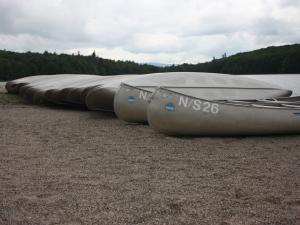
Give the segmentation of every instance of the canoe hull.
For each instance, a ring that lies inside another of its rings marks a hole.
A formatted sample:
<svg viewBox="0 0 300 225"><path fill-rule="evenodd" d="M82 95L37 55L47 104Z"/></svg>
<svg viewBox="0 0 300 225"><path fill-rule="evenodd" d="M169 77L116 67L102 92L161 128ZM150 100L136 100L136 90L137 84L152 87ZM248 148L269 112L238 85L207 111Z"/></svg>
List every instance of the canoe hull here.
<svg viewBox="0 0 300 225"><path fill-rule="evenodd" d="M123 83L122 83L114 98L114 111L118 118L125 121L133 123L147 123L147 111L148 99L149 101L151 94L152 96L152 91L140 88L127 85Z"/></svg>
<svg viewBox="0 0 300 225"><path fill-rule="evenodd" d="M82 93L81 98L85 96L85 103L88 109L92 110L101 111L113 111L114 97L121 83L128 80L135 79L135 78L143 76L144 75L136 75L130 74L132 75L120 75L109 78L111 79L106 79L103 85L95 86L97 87L87 88L87 91L82 91Z"/></svg>
<svg viewBox="0 0 300 225"><path fill-rule="evenodd" d="M100 87L96 87L89 91L89 92L86 97L85 102L86 105L88 109L98 111L109 111L113 112L113 103L115 92L117 91L117 87L104 87L98 86Z"/></svg>
<svg viewBox="0 0 300 225"><path fill-rule="evenodd" d="M135 123L147 123L147 108L150 96L157 87L136 87L128 85L129 84L122 83L115 96L114 101L114 110L118 118L125 121ZM168 87L169 90L175 91L182 94L191 95L201 96L206 99L211 100L250 100L262 98L271 98L279 96L288 96L292 93L287 90L270 89L242 88L219 88L187 87Z"/></svg>
<svg viewBox="0 0 300 225"><path fill-rule="evenodd" d="M238 105L226 104L215 101L210 101L179 94L165 89L158 89L153 95L147 109L147 118L151 127L160 132L170 135L191 135L195 136L230 135L266 135L273 134L296 133L300 133L300 109L285 109L262 107L253 107Z"/></svg>

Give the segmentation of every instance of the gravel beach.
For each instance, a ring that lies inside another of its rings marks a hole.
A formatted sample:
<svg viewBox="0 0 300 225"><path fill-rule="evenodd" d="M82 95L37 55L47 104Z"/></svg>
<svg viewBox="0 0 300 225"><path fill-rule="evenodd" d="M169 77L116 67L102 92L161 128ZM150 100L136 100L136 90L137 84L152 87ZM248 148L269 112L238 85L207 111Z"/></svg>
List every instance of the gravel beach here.
<svg viewBox="0 0 300 225"><path fill-rule="evenodd" d="M127 124L117 119L113 114L87 111L82 109L70 109L52 106L37 106L21 103L0 103L0 224L23 225L32 224L54 225L113 224L198 224L235 225L239 224L252 225L293 225L300 224L300 135L281 136L212 138L208 137L190 138L170 137L157 133L147 126Z"/></svg>

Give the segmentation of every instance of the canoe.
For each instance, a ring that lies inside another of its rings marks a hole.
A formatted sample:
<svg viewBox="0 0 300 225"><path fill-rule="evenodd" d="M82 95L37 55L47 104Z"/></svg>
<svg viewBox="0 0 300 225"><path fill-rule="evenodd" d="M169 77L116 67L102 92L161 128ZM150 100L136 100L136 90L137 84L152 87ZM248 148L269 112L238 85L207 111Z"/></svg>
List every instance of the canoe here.
<svg viewBox="0 0 300 225"><path fill-rule="evenodd" d="M37 81L28 83L20 88L19 93L22 96L26 99L34 103L41 103L45 101L51 101L52 99L46 97L46 92L52 90L57 91L65 87L76 86L76 84L92 79L101 79L97 77L99 76L93 75L82 75L66 74L63 74L59 75L49 75L49 76ZM59 102L52 101L52 102L57 103Z"/></svg>
<svg viewBox="0 0 300 225"><path fill-rule="evenodd" d="M53 85L53 87L45 92L45 96L44 98L48 101L57 104L84 104L84 101L83 103L74 101L68 97L70 92L74 90L79 90L83 87L89 86L92 85L98 85L102 83L106 78L105 76L90 75L88 76L83 77L78 77L66 80L66 81L59 85Z"/></svg>
<svg viewBox="0 0 300 225"><path fill-rule="evenodd" d="M286 99L283 101L274 101L268 100L269 104L258 104L264 101L223 101L209 100L186 95L164 88L159 88L153 94L147 108L147 118L151 127L160 132L170 135L185 135L200 136L223 135L264 135L275 134L300 133L300 101L289 101Z"/></svg>
<svg viewBox="0 0 300 225"><path fill-rule="evenodd" d="M129 122L136 123L147 123L147 108L148 102L154 90L151 87L149 88L143 86L137 87L122 83L116 94L114 98L114 111L117 117L122 120Z"/></svg>
<svg viewBox="0 0 300 225"><path fill-rule="evenodd" d="M121 82L125 82L131 85L146 89L152 93L157 86L168 86L174 90L179 91L185 94L204 96L208 95L210 99L220 99L221 96L226 99L233 99L240 98L244 99L258 97L263 98L270 97L287 96L291 94L290 91L271 86L265 83L245 78L239 78L235 76L221 74L195 73L180 72L176 73L162 73L143 75L122 75L106 77L94 75L60 74L62 75L45 75L19 79L11 82L7 85L11 92L18 92L25 98L34 103L41 103L46 101L58 104L85 104L90 110L95 110L114 111L114 96L118 89ZM143 119L128 118L128 121L137 122L146 122L146 104L144 104L143 111ZM122 101L119 109L125 109L127 115L128 110L122 107ZM119 117L122 119L122 113L118 113ZM136 115L130 112L130 116ZM115 104L119 105L117 100Z"/></svg>
<svg viewBox="0 0 300 225"><path fill-rule="evenodd" d="M95 87L100 86L106 83L114 77L114 78L117 76L102 76L100 80L99 78L96 80L91 80L84 82L79 85L78 85L75 87L66 88L62 89L60 94L64 101L74 104L85 104L85 98L88 91Z"/></svg>
<svg viewBox="0 0 300 225"><path fill-rule="evenodd" d="M33 76L25 77L21 78L10 81L7 82L5 86L5 87L8 92L8 93L12 93L17 94L19 91L20 87L21 87L31 82L39 81L40 80L45 79L43 78L50 76L48 75L35 75L37 76Z"/></svg>
<svg viewBox="0 0 300 225"><path fill-rule="evenodd" d="M292 90L294 96L299 96L300 94L300 74L262 74L256 75L258 74L254 74L250 75L238 75L241 77L246 77L270 83L286 89Z"/></svg>
<svg viewBox="0 0 300 225"><path fill-rule="evenodd" d="M24 98L31 102L36 103L40 103L45 101L42 97L44 92L55 85L59 85L63 80L69 79L73 76L69 74L61 74L59 75L52 75L44 76L40 79L37 79L29 82L19 87L18 93Z"/></svg>
<svg viewBox="0 0 300 225"><path fill-rule="evenodd" d="M116 75L114 76L96 76L96 79L87 79L80 82L72 83L71 85L67 85L63 88L59 90L56 90L56 93L54 93L53 89L51 94L46 93L47 97L49 97L49 95L52 95L52 101L55 102L59 102L80 105L85 105L85 100L86 96L93 88L100 87L102 86L120 79L124 79L124 75Z"/></svg>
<svg viewBox="0 0 300 225"><path fill-rule="evenodd" d="M87 104L90 110L102 110L113 111L113 97L121 82L127 80L142 76L140 75L126 75L104 76L93 75L71 74L61 74L59 75L44 75L24 78L15 80L10 82L6 85L7 89L10 93L18 93L30 102L36 103L51 102L57 104L85 104L87 98Z"/></svg>
<svg viewBox="0 0 300 225"><path fill-rule="evenodd" d="M244 100L257 99L272 98L282 96L290 96L292 92L267 83L248 78L247 78L224 74L204 73L197 73L180 72L176 73L161 73L148 75L144 77L130 80L121 84L114 98L114 110L118 118L128 122L141 123L147 123L147 101L156 87L161 86L167 87L171 90L184 94L211 100L238 100L242 99Z"/></svg>
<svg viewBox="0 0 300 225"><path fill-rule="evenodd" d="M119 87L121 82L127 81L138 77L145 76L143 75L118 75L105 80L102 85L97 86L89 89L90 90L86 93L85 102L85 103L88 109L92 110L107 111L113 111L113 106L114 96Z"/></svg>

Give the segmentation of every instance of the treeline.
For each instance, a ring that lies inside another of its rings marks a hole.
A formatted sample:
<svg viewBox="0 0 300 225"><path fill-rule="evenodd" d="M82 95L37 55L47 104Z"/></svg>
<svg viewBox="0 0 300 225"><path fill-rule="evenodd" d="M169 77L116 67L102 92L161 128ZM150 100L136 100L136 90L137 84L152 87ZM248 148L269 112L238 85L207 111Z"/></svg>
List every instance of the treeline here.
<svg viewBox="0 0 300 225"><path fill-rule="evenodd" d="M266 48L238 54L227 57L225 53L222 58L218 59L214 59L210 62L195 64L184 64L167 68L169 72L170 71L196 71L221 73L234 74L269 74L292 73L300 73L300 44L293 44L295 45L290 45L275 47L270 47Z"/></svg>
<svg viewBox="0 0 300 225"><path fill-rule="evenodd" d="M129 61L118 61L105 59L98 57L94 53L90 56L74 55L60 54L44 52L44 54L27 52L28 53L18 53L4 50L0 50L0 80L10 80L26 76L42 74L58 74L62 73L83 74L113 75L122 74L137 74L161 72L174 72L179 71L202 72L209 72L235 74L262 74L295 73L300 73L300 44L289 45L277 47L270 47L249 52L241 53L227 57L225 53L222 58L213 60L209 62L194 64L187 64L175 65L162 68L146 64L140 64Z"/></svg>
<svg viewBox="0 0 300 225"><path fill-rule="evenodd" d="M127 74L138 74L159 72L159 68L148 64L140 64L129 61L117 61L96 57L95 52L90 56L74 55L60 54L44 52L44 54L27 52L28 53L18 53L4 50L0 50L0 80L11 80L26 76L45 74L86 74L108 75Z"/></svg>

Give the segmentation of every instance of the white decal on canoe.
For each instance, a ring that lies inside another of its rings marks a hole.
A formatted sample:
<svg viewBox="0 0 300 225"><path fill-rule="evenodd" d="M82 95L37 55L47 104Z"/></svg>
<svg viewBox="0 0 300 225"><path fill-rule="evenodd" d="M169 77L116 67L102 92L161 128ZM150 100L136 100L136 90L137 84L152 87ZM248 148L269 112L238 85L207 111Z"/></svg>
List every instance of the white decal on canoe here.
<svg viewBox="0 0 300 225"><path fill-rule="evenodd" d="M149 93L142 91L140 91L139 96L139 98L143 100L147 100L147 94Z"/></svg>
<svg viewBox="0 0 300 225"><path fill-rule="evenodd" d="M179 98L178 106L181 106L187 108L191 107L192 109L196 111L200 111L208 113L217 114L219 113L219 104L215 103L208 102L206 101L202 101L198 99L191 99L187 97L181 96Z"/></svg>
<svg viewBox="0 0 300 225"><path fill-rule="evenodd" d="M199 111L201 109L201 105L202 101L197 99L195 100L194 101L194 105L192 107L194 110Z"/></svg>
<svg viewBox="0 0 300 225"><path fill-rule="evenodd" d="M203 112L210 112L210 110L211 104L208 102L204 102L203 105Z"/></svg>
<svg viewBox="0 0 300 225"><path fill-rule="evenodd" d="M189 98L187 97L180 96L179 99L179 106L183 105L184 107L188 107L188 102Z"/></svg>
<svg viewBox="0 0 300 225"><path fill-rule="evenodd" d="M211 108L211 113L216 114L220 113L219 112L219 104L215 103L212 103Z"/></svg>

